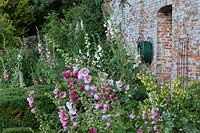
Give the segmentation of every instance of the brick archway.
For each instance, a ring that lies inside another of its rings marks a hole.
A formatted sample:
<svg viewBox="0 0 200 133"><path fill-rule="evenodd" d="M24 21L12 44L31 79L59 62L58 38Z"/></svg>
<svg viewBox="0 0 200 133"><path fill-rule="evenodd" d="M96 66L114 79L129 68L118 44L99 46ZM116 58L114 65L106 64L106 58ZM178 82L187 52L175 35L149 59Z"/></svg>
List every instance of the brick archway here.
<svg viewBox="0 0 200 133"><path fill-rule="evenodd" d="M158 11L157 19L158 17L157 38L157 57L156 72L156 76L158 80L159 81L165 83L163 82L168 82L170 81L172 65L172 5L168 5L163 7Z"/></svg>

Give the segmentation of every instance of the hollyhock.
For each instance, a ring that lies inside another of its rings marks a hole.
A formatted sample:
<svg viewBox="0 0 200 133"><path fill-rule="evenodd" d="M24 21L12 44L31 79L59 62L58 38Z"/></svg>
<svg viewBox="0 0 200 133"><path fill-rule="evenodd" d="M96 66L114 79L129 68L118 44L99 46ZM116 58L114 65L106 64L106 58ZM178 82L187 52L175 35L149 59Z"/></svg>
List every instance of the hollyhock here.
<svg viewBox="0 0 200 133"><path fill-rule="evenodd" d="M109 94L112 94L113 93L113 89L111 88L109 88L108 92L109 90Z"/></svg>
<svg viewBox="0 0 200 133"><path fill-rule="evenodd" d="M107 92L106 91L106 88L102 88L101 91L103 93Z"/></svg>
<svg viewBox="0 0 200 133"><path fill-rule="evenodd" d="M123 85L121 81L116 81L116 84L119 91L121 91L121 88Z"/></svg>
<svg viewBox="0 0 200 133"><path fill-rule="evenodd" d="M143 133L143 131L144 130L140 129L136 132L139 133Z"/></svg>
<svg viewBox="0 0 200 133"><path fill-rule="evenodd" d="M90 86L90 90L93 91L97 91L97 87L95 86Z"/></svg>
<svg viewBox="0 0 200 133"><path fill-rule="evenodd" d="M129 89L129 85L128 84L124 86L125 90L128 91Z"/></svg>
<svg viewBox="0 0 200 133"><path fill-rule="evenodd" d="M66 105L69 111L69 114L74 115L76 114L76 110L72 107L72 103L68 102L67 101Z"/></svg>
<svg viewBox="0 0 200 133"><path fill-rule="evenodd" d="M73 73L73 78L78 79L78 72L74 72L76 73Z"/></svg>
<svg viewBox="0 0 200 133"><path fill-rule="evenodd" d="M88 75L89 73L89 69L85 67L86 68L82 68L79 72L80 75L84 77Z"/></svg>
<svg viewBox="0 0 200 133"><path fill-rule="evenodd" d="M97 133L96 129L95 128L91 128L90 131L90 133Z"/></svg>
<svg viewBox="0 0 200 133"><path fill-rule="evenodd" d="M79 74L77 73L79 69L77 65L75 66L73 66L73 73L76 73Z"/></svg>
<svg viewBox="0 0 200 133"><path fill-rule="evenodd" d="M88 91L90 90L90 86L89 85L85 85L85 90Z"/></svg>
<svg viewBox="0 0 200 133"><path fill-rule="evenodd" d="M29 97L28 99L27 97L28 104L29 102L29 107L32 108L33 106L34 101L33 97Z"/></svg>
<svg viewBox="0 0 200 133"><path fill-rule="evenodd" d="M110 79L109 81L108 79L108 85L113 86L114 85L114 81Z"/></svg>
<svg viewBox="0 0 200 133"><path fill-rule="evenodd" d="M101 99L100 98L99 95L95 93L94 95L94 99L97 100Z"/></svg>
<svg viewBox="0 0 200 133"><path fill-rule="evenodd" d="M36 112L36 108L32 108L31 111L34 115Z"/></svg>
<svg viewBox="0 0 200 133"><path fill-rule="evenodd" d="M55 88L53 92L55 95L58 95L59 89L57 88Z"/></svg>
<svg viewBox="0 0 200 133"><path fill-rule="evenodd" d="M158 132L159 128L159 127L160 126L156 125L153 127L155 132Z"/></svg>
<svg viewBox="0 0 200 133"><path fill-rule="evenodd" d="M90 75L86 75L85 77L84 75L84 81L87 85L88 84L91 82L92 78Z"/></svg>
<svg viewBox="0 0 200 133"><path fill-rule="evenodd" d="M62 111L61 110L57 113L59 114L60 121L63 127L63 128L65 132L68 128L68 122L69 116Z"/></svg>
<svg viewBox="0 0 200 133"><path fill-rule="evenodd" d="M84 86L79 86L79 90L82 91L84 90Z"/></svg>
<svg viewBox="0 0 200 133"><path fill-rule="evenodd" d="M148 118L147 117L147 113L148 112L144 111L142 113L142 119Z"/></svg>
<svg viewBox="0 0 200 133"><path fill-rule="evenodd" d="M70 72L68 71L63 71L62 74L66 79L70 78Z"/></svg>
<svg viewBox="0 0 200 133"><path fill-rule="evenodd" d="M114 94L112 94L111 99L114 100L116 99L116 95Z"/></svg>
<svg viewBox="0 0 200 133"><path fill-rule="evenodd" d="M66 98L66 92L62 92L59 94L59 98Z"/></svg>

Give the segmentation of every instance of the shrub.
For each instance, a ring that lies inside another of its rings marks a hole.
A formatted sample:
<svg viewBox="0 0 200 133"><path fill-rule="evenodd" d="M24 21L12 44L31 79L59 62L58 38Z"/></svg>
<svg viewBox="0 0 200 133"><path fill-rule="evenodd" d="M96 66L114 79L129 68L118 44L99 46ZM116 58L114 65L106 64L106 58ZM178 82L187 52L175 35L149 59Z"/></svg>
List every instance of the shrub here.
<svg viewBox="0 0 200 133"><path fill-rule="evenodd" d="M1 6L0 13L4 14L8 14L9 15L9 19L13 21L13 25L16 29L15 31L15 35L18 36L27 35L27 33L29 30L30 26L35 20L33 16L32 7L31 3L30 5L30 0L5 0L1 1Z"/></svg>
<svg viewBox="0 0 200 133"><path fill-rule="evenodd" d="M2 128L19 127L30 127L35 130L38 130L39 128L39 124L36 119L35 119L33 114L30 113L27 102L27 89L33 89L37 90L38 93L36 93L36 99L38 99L39 103L39 105L43 107L42 111L46 112L48 115L48 113L53 114L54 110L55 110L54 105L49 99L48 97L43 94L46 92L54 90L50 86L44 85L37 86L33 86L26 89L14 88L10 89L6 88L1 88L0 93L0 124L0 132L4 129ZM53 116L54 115L50 116L53 117Z"/></svg>
<svg viewBox="0 0 200 133"><path fill-rule="evenodd" d="M9 128L3 129L3 132L1 133L33 133L34 132L31 128L25 127L17 127L15 128Z"/></svg>

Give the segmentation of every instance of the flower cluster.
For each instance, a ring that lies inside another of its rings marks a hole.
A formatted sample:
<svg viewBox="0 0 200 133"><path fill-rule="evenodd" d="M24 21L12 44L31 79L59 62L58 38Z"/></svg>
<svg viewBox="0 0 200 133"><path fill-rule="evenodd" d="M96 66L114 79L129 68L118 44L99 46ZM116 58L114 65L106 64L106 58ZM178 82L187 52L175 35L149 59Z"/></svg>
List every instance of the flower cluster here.
<svg viewBox="0 0 200 133"><path fill-rule="evenodd" d="M144 110L142 113L142 118L145 122L143 123L146 125L148 132L152 132L152 131L153 130L153 132L157 133L159 133L159 126L157 125L161 124L159 123L163 121L162 117L158 115L159 108L152 108L151 113L148 115L147 111ZM140 129L139 128L138 133L142 133L142 129ZM152 128L153 126L153 129Z"/></svg>
<svg viewBox="0 0 200 133"><path fill-rule="evenodd" d="M34 91L33 89L31 92L30 90L29 97L27 99L30 109L31 107L31 111L34 115L36 112L36 108L32 105L34 105L34 98L33 97L35 92Z"/></svg>
<svg viewBox="0 0 200 133"><path fill-rule="evenodd" d="M65 113L65 107L60 107L59 110L59 112L58 112L60 120L64 130L65 132L68 128L68 123L69 117L67 113Z"/></svg>

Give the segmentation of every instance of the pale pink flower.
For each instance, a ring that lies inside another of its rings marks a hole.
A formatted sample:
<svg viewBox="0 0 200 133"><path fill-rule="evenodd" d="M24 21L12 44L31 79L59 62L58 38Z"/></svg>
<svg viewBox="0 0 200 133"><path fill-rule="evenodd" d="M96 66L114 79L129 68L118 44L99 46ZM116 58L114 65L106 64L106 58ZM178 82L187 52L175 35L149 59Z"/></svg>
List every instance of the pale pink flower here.
<svg viewBox="0 0 200 133"><path fill-rule="evenodd" d="M116 84L119 91L121 91L121 88L123 85L121 81L116 81Z"/></svg>
<svg viewBox="0 0 200 133"><path fill-rule="evenodd" d="M157 132L159 130L159 126L157 125L156 125L153 127L155 132Z"/></svg>
<svg viewBox="0 0 200 133"><path fill-rule="evenodd" d="M29 102L29 107L32 108L33 106L34 101L33 97L29 97L28 99L27 97L28 104Z"/></svg>
<svg viewBox="0 0 200 133"><path fill-rule="evenodd" d="M97 100L101 99L100 98L99 95L95 93L94 95L94 99Z"/></svg>
<svg viewBox="0 0 200 133"><path fill-rule="evenodd" d="M89 85L85 85L85 90L88 91L90 90L90 86Z"/></svg>
<svg viewBox="0 0 200 133"><path fill-rule="evenodd" d="M147 117L147 113L148 112L144 111L142 113L142 119L148 118Z"/></svg>
<svg viewBox="0 0 200 133"><path fill-rule="evenodd" d="M129 89L129 85L128 84L124 86L125 90L128 91Z"/></svg>
<svg viewBox="0 0 200 133"><path fill-rule="evenodd" d="M32 108L31 111L34 115L36 112L36 108Z"/></svg>
<svg viewBox="0 0 200 133"><path fill-rule="evenodd" d="M59 94L59 98L65 98L66 96L66 92L62 92Z"/></svg>
<svg viewBox="0 0 200 133"><path fill-rule="evenodd" d="M97 91L97 87L95 86L90 86L90 90L93 91Z"/></svg>
<svg viewBox="0 0 200 133"><path fill-rule="evenodd" d="M34 95L35 91L33 89L31 92L30 90L29 97L30 97Z"/></svg>
<svg viewBox="0 0 200 133"><path fill-rule="evenodd" d="M58 95L59 89L57 88L55 88L53 92L55 95Z"/></svg>
<svg viewBox="0 0 200 133"><path fill-rule="evenodd" d="M86 75L85 77L84 75L84 81L87 85L88 84L91 82L92 78L90 75Z"/></svg>
<svg viewBox="0 0 200 133"><path fill-rule="evenodd" d="M79 69L77 65L75 66L73 66L73 73L79 72L78 71Z"/></svg>
<svg viewBox="0 0 200 133"><path fill-rule="evenodd" d="M89 74L89 69L85 67L86 68L83 68L79 71L81 76L85 77L86 76Z"/></svg>
<svg viewBox="0 0 200 133"><path fill-rule="evenodd" d="M108 81L108 85L113 86L114 85L114 81L111 79L109 80Z"/></svg>

